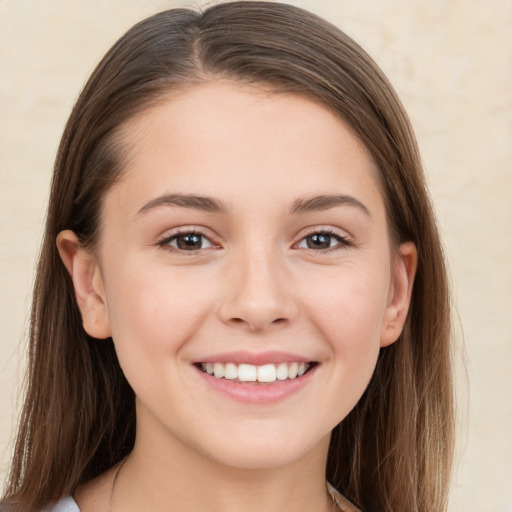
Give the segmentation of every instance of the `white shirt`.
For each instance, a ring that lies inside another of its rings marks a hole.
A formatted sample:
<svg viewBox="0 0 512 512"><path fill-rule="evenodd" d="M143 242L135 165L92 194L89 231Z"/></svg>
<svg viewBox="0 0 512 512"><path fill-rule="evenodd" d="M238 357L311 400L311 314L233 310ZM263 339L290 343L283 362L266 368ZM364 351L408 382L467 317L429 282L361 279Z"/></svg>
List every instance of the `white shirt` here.
<svg viewBox="0 0 512 512"><path fill-rule="evenodd" d="M41 512L81 512L77 504L72 497L66 497L59 500L55 505L47 507L41 510Z"/></svg>

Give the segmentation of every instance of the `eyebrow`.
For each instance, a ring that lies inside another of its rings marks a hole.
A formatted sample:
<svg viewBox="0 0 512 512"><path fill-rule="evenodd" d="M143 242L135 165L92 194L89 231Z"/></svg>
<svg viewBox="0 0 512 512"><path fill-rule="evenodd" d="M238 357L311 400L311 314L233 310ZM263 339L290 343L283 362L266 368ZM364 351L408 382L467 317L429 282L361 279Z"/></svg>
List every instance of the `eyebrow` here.
<svg viewBox="0 0 512 512"><path fill-rule="evenodd" d="M137 215L142 215L154 209L164 206L187 208L194 209L211 213L227 213L228 209L225 204L218 200L210 197L176 193L172 194L165 194L154 199L145 204L137 213ZM290 209L290 214L296 214L327 210L331 208L342 206L350 206L358 208L370 217L370 213L366 206L354 197L346 195L321 195L308 198L300 198L295 200Z"/></svg>
<svg viewBox="0 0 512 512"><path fill-rule="evenodd" d="M183 194L164 194L146 203L137 213L137 215L142 215L156 208L164 206L170 206L195 209L212 213L227 213L227 208L224 204L217 200L209 197Z"/></svg>
<svg viewBox="0 0 512 512"><path fill-rule="evenodd" d="M300 213L306 213L318 211L321 211L340 206L349 206L358 208L367 215L371 216L369 211L365 205L352 196L346 195L322 195L309 198L298 198L293 204L290 211L291 214Z"/></svg>

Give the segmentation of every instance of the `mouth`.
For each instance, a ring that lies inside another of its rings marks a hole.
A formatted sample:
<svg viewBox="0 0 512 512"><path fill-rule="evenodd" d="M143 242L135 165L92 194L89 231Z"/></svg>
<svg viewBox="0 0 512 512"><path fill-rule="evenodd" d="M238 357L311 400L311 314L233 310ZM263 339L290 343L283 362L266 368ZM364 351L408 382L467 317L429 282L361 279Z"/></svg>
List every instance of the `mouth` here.
<svg viewBox="0 0 512 512"><path fill-rule="evenodd" d="M225 363L215 362L201 362L194 365L204 373L216 379L223 380L227 380L232 382L245 383L271 384L277 382L289 381L298 379L306 374L314 368L318 363L314 362L283 362L276 364L270 364L256 365L244 363L240 364L229 362Z"/></svg>

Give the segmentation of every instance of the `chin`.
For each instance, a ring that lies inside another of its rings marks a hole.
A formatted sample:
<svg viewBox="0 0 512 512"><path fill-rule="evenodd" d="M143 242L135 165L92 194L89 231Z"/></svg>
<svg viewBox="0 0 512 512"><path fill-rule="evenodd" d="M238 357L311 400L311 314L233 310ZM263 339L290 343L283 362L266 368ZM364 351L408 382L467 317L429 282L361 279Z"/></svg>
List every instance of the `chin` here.
<svg viewBox="0 0 512 512"><path fill-rule="evenodd" d="M313 456L326 457L330 439L330 432L315 443L311 442L311 437L280 435L248 435L241 439L231 439L214 447L210 446L204 453L210 458L223 465L243 470L266 470L275 469L293 464L307 457Z"/></svg>

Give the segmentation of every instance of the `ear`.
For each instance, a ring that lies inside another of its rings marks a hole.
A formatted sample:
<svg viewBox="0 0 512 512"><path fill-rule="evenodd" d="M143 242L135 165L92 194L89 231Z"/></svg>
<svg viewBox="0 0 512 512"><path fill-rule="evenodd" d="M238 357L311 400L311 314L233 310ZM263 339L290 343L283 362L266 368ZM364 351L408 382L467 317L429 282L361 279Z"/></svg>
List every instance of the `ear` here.
<svg viewBox="0 0 512 512"><path fill-rule="evenodd" d="M77 301L82 317L83 327L90 336L101 339L111 337L111 331L108 310L100 268L96 258L82 247L74 231L66 230L59 233L57 240L57 245L60 256L72 280Z"/></svg>
<svg viewBox="0 0 512 512"><path fill-rule="evenodd" d="M381 335L381 347L387 346L393 343L397 340L401 333L406 320L409 308L418 259L416 246L410 241L400 245L392 263L392 272L389 295Z"/></svg>

